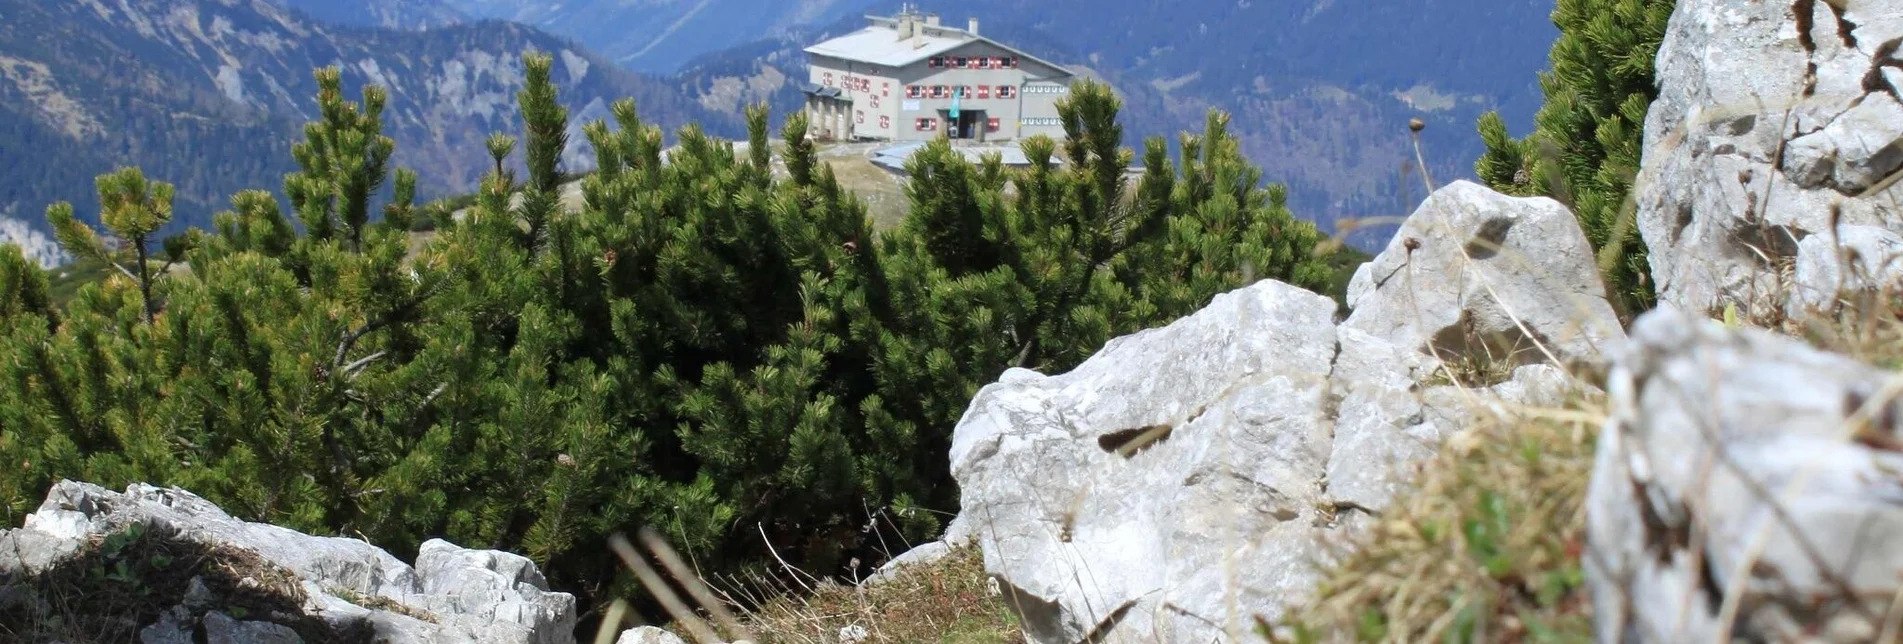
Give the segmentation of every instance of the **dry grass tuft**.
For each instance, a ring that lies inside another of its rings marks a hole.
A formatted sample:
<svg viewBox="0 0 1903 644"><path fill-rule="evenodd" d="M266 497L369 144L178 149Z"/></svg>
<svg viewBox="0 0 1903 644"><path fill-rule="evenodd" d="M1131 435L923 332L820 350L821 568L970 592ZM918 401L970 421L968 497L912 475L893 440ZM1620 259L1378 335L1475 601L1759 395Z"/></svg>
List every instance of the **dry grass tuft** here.
<svg viewBox="0 0 1903 644"><path fill-rule="evenodd" d="M643 530L633 540L619 534L610 541L623 565L633 572L671 618L670 630L701 644L747 641L759 644L864 643L1018 644L1026 641L1015 616L984 569L981 552L974 547L961 547L934 561L910 565L875 583L845 585L786 566L786 577L722 578L723 590L712 587L657 534ZM612 642L619 629L640 621L628 603L620 600L611 607L594 640L602 644Z"/></svg>
<svg viewBox="0 0 1903 644"><path fill-rule="evenodd" d="M937 562L905 568L884 583L855 586L826 584L809 596L786 596L770 602L744 617L762 636L761 643L837 643L842 629L855 626L865 629L866 643L1004 644L1026 642L1017 621L982 566L982 555L974 546L956 550Z"/></svg>
<svg viewBox="0 0 1903 644"><path fill-rule="evenodd" d="M1842 354L1884 369L1903 370L1903 284L1897 288L1883 291L1866 291L1846 293L1840 297L1840 305L1836 311L1819 313L1801 323L1791 325L1789 330L1820 349Z"/></svg>
<svg viewBox="0 0 1903 644"><path fill-rule="evenodd" d="M1399 500L1327 575L1314 600L1268 637L1271 641L1452 642L1591 642L1590 602L1583 587L1584 499L1593 463L1594 439L1602 416L1600 397L1583 397L1563 409L1522 409L1512 418L1484 417L1446 442L1438 457L1424 466L1416 491Z"/></svg>

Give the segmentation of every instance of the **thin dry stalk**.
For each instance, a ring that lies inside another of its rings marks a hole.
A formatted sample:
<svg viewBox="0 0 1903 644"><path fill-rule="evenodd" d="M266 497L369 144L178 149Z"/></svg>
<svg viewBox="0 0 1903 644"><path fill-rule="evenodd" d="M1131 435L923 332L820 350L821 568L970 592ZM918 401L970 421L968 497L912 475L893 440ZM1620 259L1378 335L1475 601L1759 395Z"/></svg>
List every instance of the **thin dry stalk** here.
<svg viewBox="0 0 1903 644"><path fill-rule="evenodd" d="M622 534L617 534L610 538L611 549L619 556L625 566L629 568L676 622L686 628L695 640L704 644L717 644L723 640L692 610L684 603L678 595L640 555Z"/></svg>

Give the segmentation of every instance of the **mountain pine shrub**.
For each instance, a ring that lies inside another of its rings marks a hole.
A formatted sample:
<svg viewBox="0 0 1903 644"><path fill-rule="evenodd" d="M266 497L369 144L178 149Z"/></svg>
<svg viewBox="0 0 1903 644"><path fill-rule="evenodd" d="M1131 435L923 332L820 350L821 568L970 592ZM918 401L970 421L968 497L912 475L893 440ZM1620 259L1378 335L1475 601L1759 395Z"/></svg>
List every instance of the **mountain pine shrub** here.
<svg viewBox="0 0 1903 644"><path fill-rule="evenodd" d="M972 165L941 140L912 160L911 217L898 231L875 233L863 205L818 158L799 113L780 128L785 178L774 175L765 109L749 110L750 154L688 126L664 164L662 135L626 99L582 129L599 169L581 180L582 208L562 208L560 156L570 129L543 54L526 55L522 133L488 140L492 170L462 216L433 213L437 234L420 252L409 249L416 176L389 166L393 146L381 130L384 91L366 87L360 102L345 100L333 69L318 71L320 116L293 151L300 170L284 179L290 217L270 192L241 191L214 225L167 250L190 270L84 285L63 310L49 299L46 274L8 250L0 261L0 504L23 513L60 477L120 486L137 481L186 487L245 517L318 533L360 535L400 553L429 537L528 553L559 587L594 597L634 592L604 547L609 534L649 526L692 555L705 574L756 572L775 557L825 575L877 564L883 543L931 539L958 503L945 460L953 426L978 388L1012 367L1067 371L1112 337L1168 322L1253 279L1276 278L1320 291L1332 277L1316 228L1291 216L1281 187L1264 188L1216 113L1199 136L1184 136L1179 167L1160 138L1144 143L1144 172L1133 177L1109 88L1081 83L1061 108L1067 137L1025 141L1030 167L1009 170L994 158ZM105 210L151 202L136 218L153 219L164 190L126 171L100 192ZM51 214L72 251L93 242L66 205ZM106 224L130 241L149 224ZM375 208L380 187L394 181L394 199ZM506 162L521 151L521 178Z"/></svg>

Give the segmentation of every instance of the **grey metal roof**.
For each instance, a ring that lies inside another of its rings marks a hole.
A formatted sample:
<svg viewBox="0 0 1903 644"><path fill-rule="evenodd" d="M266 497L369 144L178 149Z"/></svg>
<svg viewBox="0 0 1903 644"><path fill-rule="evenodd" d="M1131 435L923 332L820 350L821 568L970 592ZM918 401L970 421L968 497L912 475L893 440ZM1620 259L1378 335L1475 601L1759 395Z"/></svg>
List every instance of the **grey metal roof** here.
<svg viewBox="0 0 1903 644"><path fill-rule="evenodd" d="M832 87L823 87L812 84L801 84L801 91L807 94L825 97L838 97L844 94L840 88Z"/></svg>
<svg viewBox="0 0 1903 644"><path fill-rule="evenodd" d="M806 48L806 52L888 67L901 67L945 52L977 39L968 35L942 31L902 40L893 29L870 26L850 34L825 41Z"/></svg>
<svg viewBox="0 0 1903 644"><path fill-rule="evenodd" d="M805 52L887 67L903 67L973 42L985 42L1015 54L1021 58L1042 64L1066 75L1071 75L1070 71L1061 66L1000 42L953 28L919 26L924 32L913 38L900 40L894 28L880 24L874 24L858 31L807 47Z"/></svg>

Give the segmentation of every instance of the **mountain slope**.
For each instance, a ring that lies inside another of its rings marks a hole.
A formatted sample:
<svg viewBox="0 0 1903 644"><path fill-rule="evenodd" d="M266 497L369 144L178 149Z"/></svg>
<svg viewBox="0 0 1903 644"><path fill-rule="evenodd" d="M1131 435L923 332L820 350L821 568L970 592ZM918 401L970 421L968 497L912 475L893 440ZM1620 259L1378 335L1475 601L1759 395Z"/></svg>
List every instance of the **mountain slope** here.
<svg viewBox="0 0 1903 644"><path fill-rule="evenodd" d="M313 68L334 64L343 67L346 89L354 97L365 82L390 89L384 129L398 144L396 163L418 170L426 195L469 190L488 164L481 140L491 131L518 129L514 92L521 86L520 54L529 49L553 52L556 77L577 127L568 156L581 167L592 161L577 128L584 120L605 117L611 100L635 97L646 119L671 127L698 120L717 133L738 134L738 120L702 109L659 81L624 71L569 42L525 26L495 21L479 21L420 32L326 26L264 0L85 0L51 3L35 0L0 0L0 107L0 149L36 151L33 157L9 154L0 165L0 212L41 227L40 213L51 200L72 200L84 215L95 209L91 178L118 165L140 165L150 176L179 184L176 228L206 223L236 189L277 188L292 164L288 148L315 112Z"/></svg>
<svg viewBox="0 0 1903 644"><path fill-rule="evenodd" d="M671 73L695 57L776 35L794 26L829 22L842 17L855 16L876 4L870 0L444 0L469 15L523 22L575 39L612 60L636 70L653 73Z"/></svg>
<svg viewBox="0 0 1903 644"><path fill-rule="evenodd" d="M469 17L439 0L278 0L279 3L302 12L317 21L340 25L415 30L435 28L468 21Z"/></svg>

